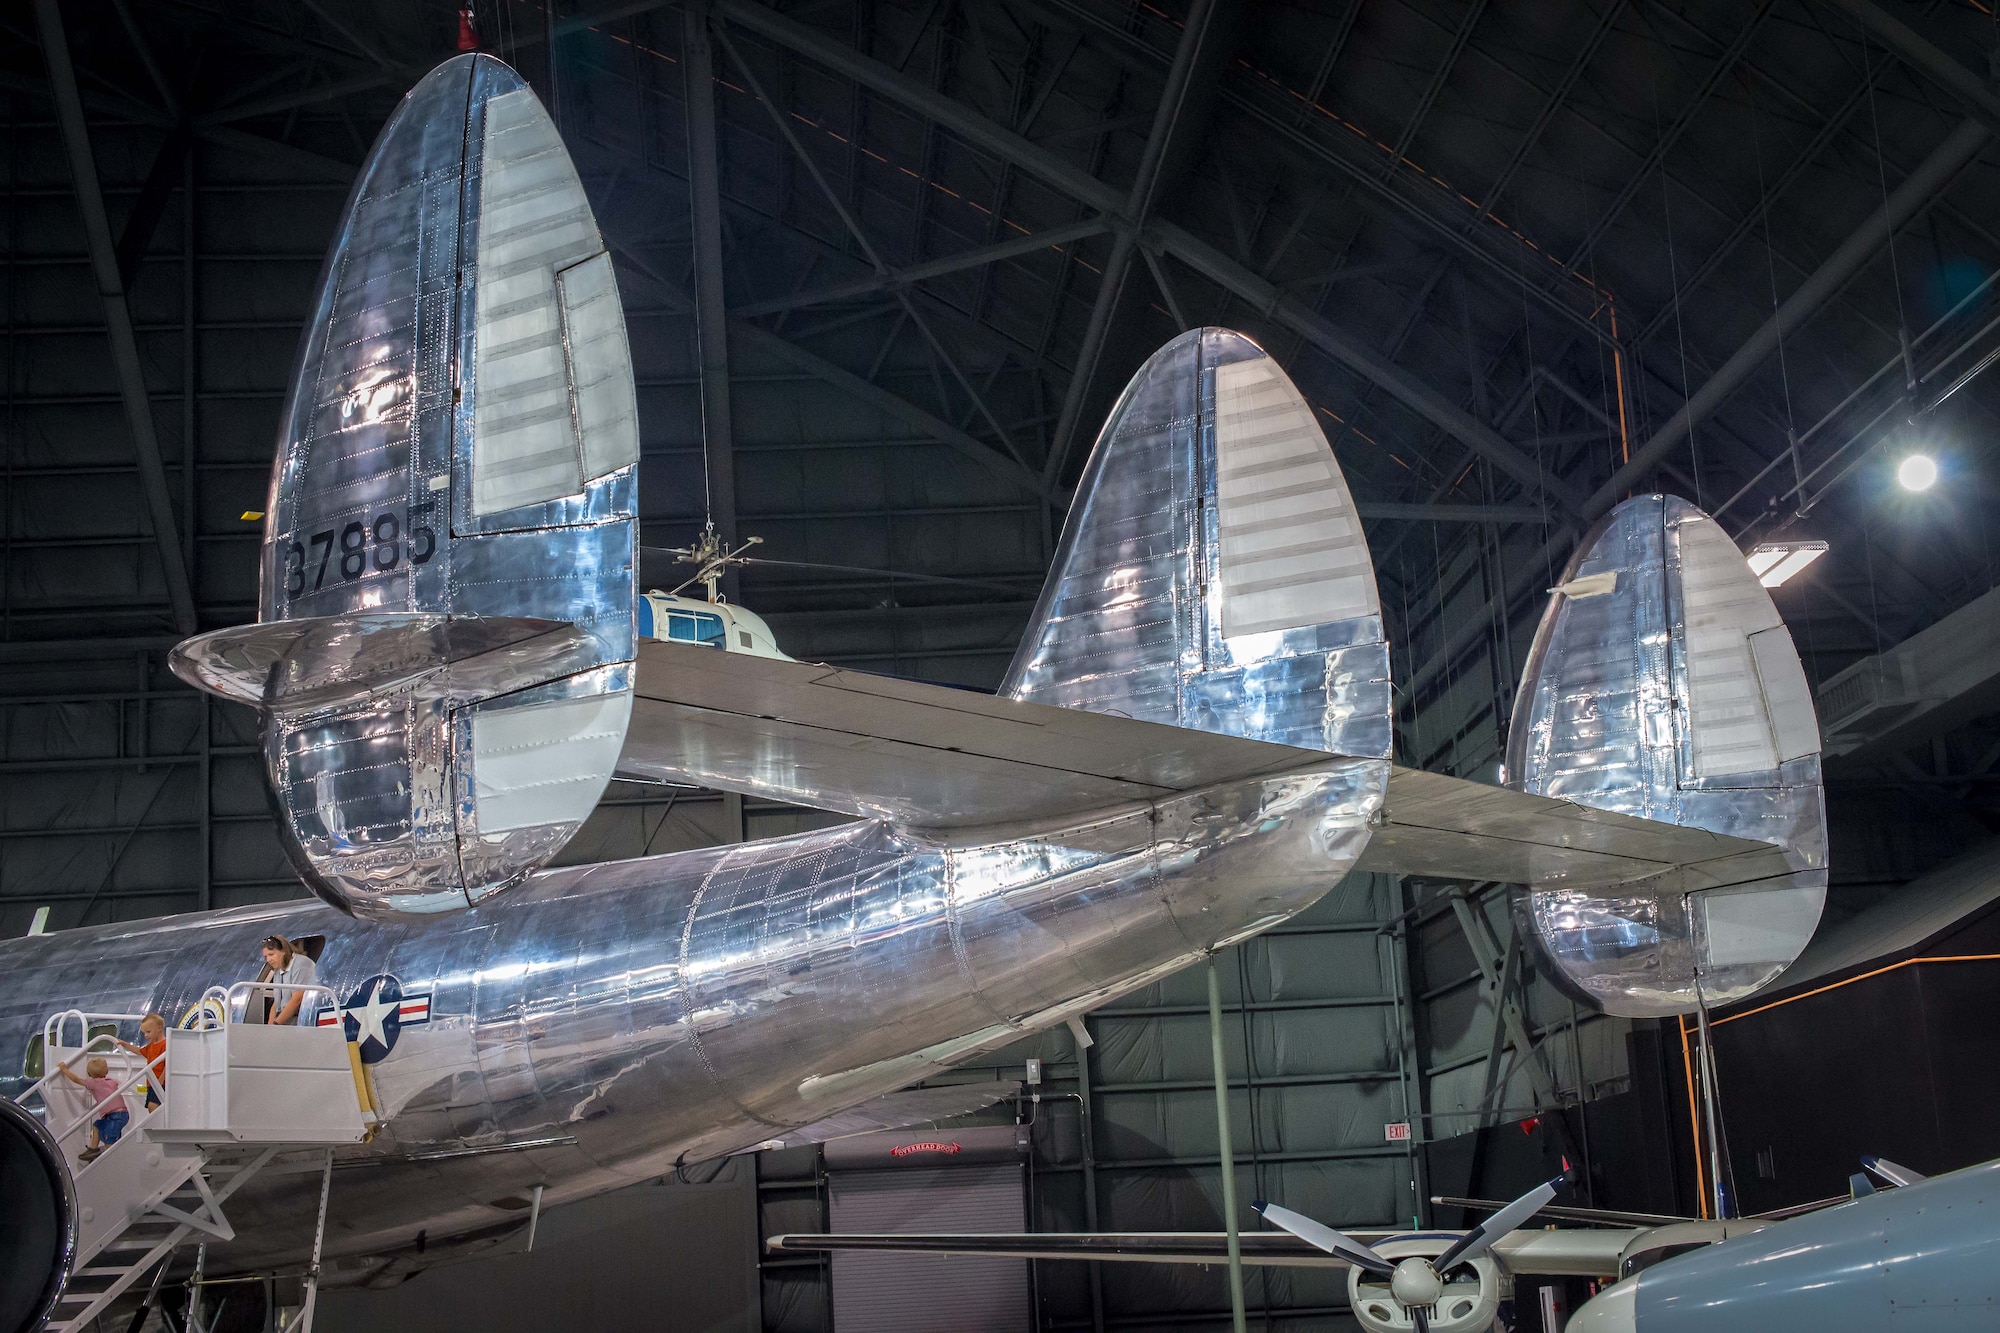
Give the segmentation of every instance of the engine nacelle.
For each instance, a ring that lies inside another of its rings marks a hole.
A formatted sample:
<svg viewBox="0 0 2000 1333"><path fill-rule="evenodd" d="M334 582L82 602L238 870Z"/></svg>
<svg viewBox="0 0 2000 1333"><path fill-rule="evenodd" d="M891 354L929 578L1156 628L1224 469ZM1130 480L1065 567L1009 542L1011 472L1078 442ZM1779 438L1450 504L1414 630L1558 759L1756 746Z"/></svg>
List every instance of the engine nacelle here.
<svg viewBox="0 0 2000 1333"><path fill-rule="evenodd" d="M8 1239L0 1248L0 1333L25 1333L42 1328L69 1279L78 1239L78 1220L71 1176L55 1141L38 1119L11 1099L0 1097L0 1230Z"/></svg>

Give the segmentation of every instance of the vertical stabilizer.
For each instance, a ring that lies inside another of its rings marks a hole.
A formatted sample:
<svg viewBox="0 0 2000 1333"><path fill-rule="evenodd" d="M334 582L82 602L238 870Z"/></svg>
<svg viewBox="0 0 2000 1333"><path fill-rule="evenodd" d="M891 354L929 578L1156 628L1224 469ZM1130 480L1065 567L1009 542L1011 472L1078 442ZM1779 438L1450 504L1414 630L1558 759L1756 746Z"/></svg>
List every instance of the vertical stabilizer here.
<svg viewBox="0 0 2000 1333"><path fill-rule="evenodd" d="M554 856L593 808L615 766L631 710L638 429L633 375L613 269L576 171L551 118L514 70L486 55L450 59L417 83L383 129L355 186L323 271L281 424L264 537L259 624L206 634L178 648L173 665L187 680L261 708L267 768L288 853L312 889L336 906L373 916L458 910L520 880Z"/></svg>
<svg viewBox="0 0 2000 1333"><path fill-rule="evenodd" d="M1388 758L1391 738L1388 657L1367 541L1343 475L1309 407L1283 370L1253 341L1228 329L1206 328L1183 334L1147 360L1114 407L1086 466L1051 575L1001 692L1019 698L1361 757Z"/></svg>
<svg viewBox="0 0 2000 1333"><path fill-rule="evenodd" d="M1736 546L1712 518L1677 496L1649 495L1625 501L1586 539L1554 593L1531 650L1509 733L1508 771L1521 789L1594 807L1776 844L1787 850L1791 874L1727 890L1647 893L1641 884L1615 897L1564 889L1535 890L1524 899L1535 936L1564 978L1608 1011L1633 1016L1673 1013L1741 998L1769 981L1798 955L1816 927L1826 887L1826 839L1817 724L1802 667L1782 618Z"/></svg>

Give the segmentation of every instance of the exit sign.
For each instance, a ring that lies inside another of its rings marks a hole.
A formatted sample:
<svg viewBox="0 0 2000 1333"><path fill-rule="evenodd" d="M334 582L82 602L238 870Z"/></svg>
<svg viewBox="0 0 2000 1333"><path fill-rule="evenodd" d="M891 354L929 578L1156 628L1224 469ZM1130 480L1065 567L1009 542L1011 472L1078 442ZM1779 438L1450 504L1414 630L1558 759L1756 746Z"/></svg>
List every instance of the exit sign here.
<svg viewBox="0 0 2000 1333"><path fill-rule="evenodd" d="M1392 1122L1384 1124L1384 1133L1385 1141L1392 1142L1408 1142L1411 1138L1411 1126L1409 1122Z"/></svg>

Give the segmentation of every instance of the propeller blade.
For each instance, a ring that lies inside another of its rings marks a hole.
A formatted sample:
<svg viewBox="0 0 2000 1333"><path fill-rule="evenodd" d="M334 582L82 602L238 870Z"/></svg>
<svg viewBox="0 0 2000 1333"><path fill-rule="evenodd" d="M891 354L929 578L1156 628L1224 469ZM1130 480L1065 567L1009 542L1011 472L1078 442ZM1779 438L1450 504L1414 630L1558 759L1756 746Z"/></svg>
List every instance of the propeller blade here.
<svg viewBox="0 0 2000 1333"><path fill-rule="evenodd" d="M1413 1318L1415 1333L1429 1333L1429 1328L1427 1318L1422 1309L1418 1307L1406 1307Z"/></svg>
<svg viewBox="0 0 2000 1333"><path fill-rule="evenodd" d="M1925 1175L1880 1157L1866 1155L1860 1160L1865 1169L1893 1186L1902 1187L1920 1183L1929 1178Z"/></svg>
<svg viewBox="0 0 2000 1333"><path fill-rule="evenodd" d="M1327 1253L1338 1255L1369 1272L1379 1275L1391 1275L1395 1267L1367 1245L1297 1212L1261 1201L1252 1203L1253 1210L1273 1224Z"/></svg>
<svg viewBox="0 0 2000 1333"><path fill-rule="evenodd" d="M1527 1221L1555 1196L1559 1188L1569 1183L1570 1173L1566 1170L1563 1174L1534 1188L1459 1237L1433 1264L1440 1276L1457 1264L1475 1258L1484 1253L1499 1239Z"/></svg>

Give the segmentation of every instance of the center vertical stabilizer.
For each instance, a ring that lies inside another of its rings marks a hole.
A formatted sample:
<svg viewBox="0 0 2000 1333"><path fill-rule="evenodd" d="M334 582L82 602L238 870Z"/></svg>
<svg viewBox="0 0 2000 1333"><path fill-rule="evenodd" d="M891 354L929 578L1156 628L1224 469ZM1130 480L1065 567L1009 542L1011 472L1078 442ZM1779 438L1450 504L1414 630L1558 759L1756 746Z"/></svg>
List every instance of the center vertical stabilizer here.
<svg viewBox="0 0 2000 1333"><path fill-rule="evenodd" d="M1389 669L1376 585L1361 523L1337 462L1303 397L1278 364L1250 339L1229 329L1203 328L1175 338L1142 366L1114 407L1084 471L1049 581L1001 691L1012 697L1358 757L1388 758L1391 744Z"/></svg>

